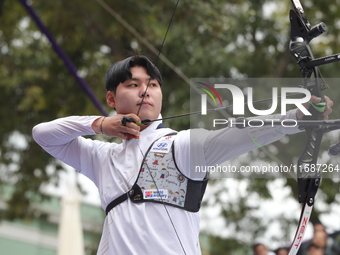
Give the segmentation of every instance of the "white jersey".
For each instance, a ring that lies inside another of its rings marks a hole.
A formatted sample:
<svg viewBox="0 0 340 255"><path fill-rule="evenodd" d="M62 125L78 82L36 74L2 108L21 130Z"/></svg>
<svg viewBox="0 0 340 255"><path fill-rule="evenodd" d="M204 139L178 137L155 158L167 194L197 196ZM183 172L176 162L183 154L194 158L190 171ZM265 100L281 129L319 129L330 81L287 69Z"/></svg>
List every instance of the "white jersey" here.
<svg viewBox="0 0 340 255"><path fill-rule="evenodd" d="M143 158L151 144L157 139L174 131L168 128L156 129L161 122L155 122L141 132L140 139L132 139L118 144L89 139L82 136L95 134L91 127L92 122L101 116L71 116L40 124L33 128L33 136L37 143L53 156L71 166L92 180L98 188L103 210L112 201L129 190L136 181ZM152 254L173 255L186 254L201 254L199 242L199 212L194 213L170 206L164 208L164 204L152 203L145 203L135 204L128 199L111 210L105 219L102 236L98 250L98 254L103 255ZM286 133L298 132L298 129L291 128L279 130L271 128L256 134L256 143L254 143L254 132L244 129L225 128L217 131L197 130L187 130L178 132L174 141L176 162L178 167L185 176L195 180L202 180L207 173L193 173L193 165L215 165L236 157L261 145L268 144L281 138ZM295 111L290 111L287 116L279 118L295 119ZM195 139L190 139L190 135L194 135Z"/></svg>

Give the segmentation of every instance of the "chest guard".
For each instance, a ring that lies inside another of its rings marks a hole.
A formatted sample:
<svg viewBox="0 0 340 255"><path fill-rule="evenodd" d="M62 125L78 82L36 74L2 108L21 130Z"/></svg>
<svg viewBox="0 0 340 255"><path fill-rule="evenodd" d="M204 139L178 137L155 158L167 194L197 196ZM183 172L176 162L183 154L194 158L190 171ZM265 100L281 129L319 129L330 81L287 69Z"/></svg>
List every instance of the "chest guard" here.
<svg viewBox="0 0 340 255"><path fill-rule="evenodd" d="M192 212L196 212L199 211L208 180L207 178L201 181L195 181L188 178L181 173L176 164L174 157L174 148L173 144L176 133L173 133L156 140L149 148L144 158L140 168L139 174L136 181L131 190L111 202L106 209L106 214L115 206L124 201L129 197L133 203L151 202L164 204L172 206Z"/></svg>
<svg viewBox="0 0 340 255"><path fill-rule="evenodd" d="M183 175L177 166L174 157L174 149L173 142L176 134L170 134L158 140L151 145L144 159L136 182L133 188L133 193L130 197L131 201L136 203L145 202L151 202L162 203L180 208L192 212L197 212L200 208L201 203L206 187L208 179L197 181L192 180Z"/></svg>

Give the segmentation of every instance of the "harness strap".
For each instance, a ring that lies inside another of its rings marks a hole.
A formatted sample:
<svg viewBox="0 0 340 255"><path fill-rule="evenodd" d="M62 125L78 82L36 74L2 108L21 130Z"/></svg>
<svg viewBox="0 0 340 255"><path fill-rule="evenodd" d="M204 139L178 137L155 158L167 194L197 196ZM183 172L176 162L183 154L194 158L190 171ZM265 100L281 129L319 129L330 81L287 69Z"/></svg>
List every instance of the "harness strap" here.
<svg viewBox="0 0 340 255"><path fill-rule="evenodd" d="M113 209L113 208L126 200L134 194L133 189L131 189L131 190L126 193L125 193L112 201L113 202L110 202L106 208L106 215L108 215L109 211Z"/></svg>

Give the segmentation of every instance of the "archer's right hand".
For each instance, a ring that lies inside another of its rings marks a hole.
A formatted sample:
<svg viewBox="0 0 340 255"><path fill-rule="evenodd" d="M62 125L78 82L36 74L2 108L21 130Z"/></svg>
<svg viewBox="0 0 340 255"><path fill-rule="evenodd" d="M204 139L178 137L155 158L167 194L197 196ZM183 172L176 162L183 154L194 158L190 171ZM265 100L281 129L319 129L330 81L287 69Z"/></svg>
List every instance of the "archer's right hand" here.
<svg viewBox="0 0 340 255"><path fill-rule="evenodd" d="M134 114L118 114L118 115L107 117L102 117L95 120L92 125L92 129L98 134L101 133L111 137L118 137L125 140L128 140L132 138L139 138L140 132L140 126L136 124L141 121L139 117ZM133 122L128 121L124 121L124 126L122 121L124 116L132 118Z"/></svg>

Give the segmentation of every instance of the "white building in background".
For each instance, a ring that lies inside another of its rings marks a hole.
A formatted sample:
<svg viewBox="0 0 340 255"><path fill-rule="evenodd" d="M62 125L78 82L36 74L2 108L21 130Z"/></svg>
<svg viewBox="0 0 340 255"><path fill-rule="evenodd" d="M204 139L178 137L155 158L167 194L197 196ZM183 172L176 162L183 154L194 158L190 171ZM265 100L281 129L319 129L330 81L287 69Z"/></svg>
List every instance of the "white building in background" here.
<svg viewBox="0 0 340 255"><path fill-rule="evenodd" d="M100 238L105 214L101 207L79 202L79 195L74 187L71 188L62 201L67 204L64 207L64 212L62 212L61 197L51 196L49 200L39 204L35 204L34 207L39 212L35 218L30 220L17 220L12 222L6 221L0 222L0 255L66 255L70 254L75 255L87 255L97 248ZM11 185L2 186L3 193L0 197L0 210L6 209L6 199L13 189ZM58 231L60 228L60 234L67 238L58 238ZM74 248L73 245L77 245L80 249ZM66 224L61 222L62 217ZM66 243L72 240L72 244ZM68 253L70 248L72 253Z"/></svg>
<svg viewBox="0 0 340 255"><path fill-rule="evenodd" d="M68 190L61 200L61 214L59 222L58 239L58 249L57 255L84 255L84 247L82 225L79 205L80 203L80 194L78 189L75 184L70 186Z"/></svg>

